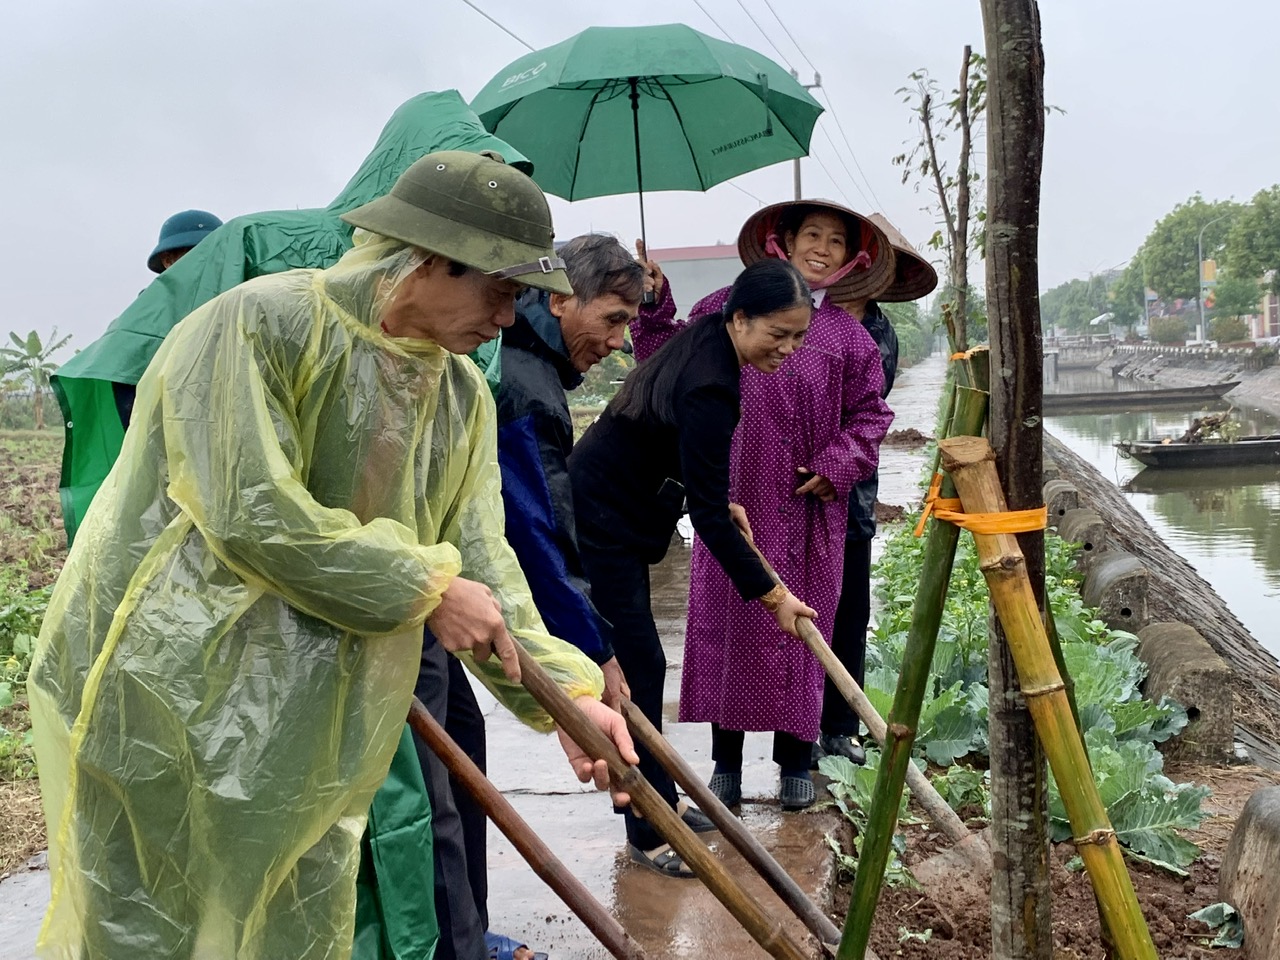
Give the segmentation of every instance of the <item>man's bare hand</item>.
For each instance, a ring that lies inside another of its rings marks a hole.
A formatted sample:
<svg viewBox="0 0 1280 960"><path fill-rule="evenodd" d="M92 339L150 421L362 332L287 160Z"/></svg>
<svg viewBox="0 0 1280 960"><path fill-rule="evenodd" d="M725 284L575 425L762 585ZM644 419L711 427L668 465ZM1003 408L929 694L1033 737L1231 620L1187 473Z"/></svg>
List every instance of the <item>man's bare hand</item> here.
<svg viewBox="0 0 1280 960"><path fill-rule="evenodd" d="M829 479L813 472L806 468L798 468L797 471L802 477L807 475L808 479L794 492L798 496L804 496L811 493L817 496L822 502L830 502L836 499L837 491Z"/></svg>
<svg viewBox="0 0 1280 960"><path fill-rule="evenodd" d="M644 292L651 293L655 296L661 292L664 280L664 275L660 265L656 262L648 259L646 247L644 241L638 239L635 244L637 259L645 270Z"/></svg>
<svg viewBox="0 0 1280 960"><path fill-rule="evenodd" d="M520 670L514 641L507 630L499 603L487 585L457 576L444 592L440 603L426 622L432 633L451 654L469 650L477 661L484 662L494 653L499 657L504 674L513 682L520 682Z"/></svg>
<svg viewBox="0 0 1280 960"><path fill-rule="evenodd" d="M580 696L575 701L576 705L598 729L614 743L625 763L637 764L639 759L635 751L634 744L622 716L591 696ZM609 787L609 773L607 764L603 759L594 761L558 726L557 731L562 747L578 779L584 783L594 780L596 788L602 790ZM614 806L624 806L630 803L629 794L612 789Z"/></svg>
<svg viewBox="0 0 1280 960"><path fill-rule="evenodd" d="M617 659L614 657L600 665L604 676L605 686L602 698L605 705L616 711L620 709L621 698L630 699L630 689Z"/></svg>

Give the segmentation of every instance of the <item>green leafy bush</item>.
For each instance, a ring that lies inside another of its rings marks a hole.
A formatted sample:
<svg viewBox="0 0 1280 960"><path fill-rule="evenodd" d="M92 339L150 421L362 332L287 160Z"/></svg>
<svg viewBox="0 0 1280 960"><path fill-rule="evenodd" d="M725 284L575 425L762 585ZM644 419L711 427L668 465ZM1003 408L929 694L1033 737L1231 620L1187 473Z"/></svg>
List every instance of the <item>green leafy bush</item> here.
<svg viewBox="0 0 1280 960"><path fill-rule="evenodd" d="M1180 872L1198 856L1198 848L1177 836L1176 829L1198 826L1206 788L1173 784L1163 776L1163 759L1154 746L1180 731L1188 721L1184 709L1167 699L1155 704L1143 698L1140 687L1147 668L1136 655L1137 637L1108 628L1078 595L1079 576L1073 565L1074 547L1049 532L1046 536L1046 589L1099 788L1121 841L1133 855ZM987 720L989 691L987 685L988 594L970 535L960 538L914 746L916 758L947 770L933 782L953 807L980 805L989 811L985 774L974 767L985 766L988 751ZM924 538L914 538L910 519L888 541L876 568L879 609L874 637L868 648L866 694L883 716L890 712L902 663L924 551ZM1055 782L1050 781L1050 808L1055 839L1069 839L1070 833ZM850 788L845 806L863 801Z"/></svg>
<svg viewBox="0 0 1280 960"><path fill-rule="evenodd" d="M25 685L35 641L48 603L49 588L27 592L25 571L18 567L0 568L0 782L32 776L35 768L31 734L25 708Z"/></svg>
<svg viewBox="0 0 1280 960"><path fill-rule="evenodd" d="M1180 317L1171 316L1151 319L1150 328L1150 340L1160 344L1171 344L1185 341L1189 329L1187 323Z"/></svg>

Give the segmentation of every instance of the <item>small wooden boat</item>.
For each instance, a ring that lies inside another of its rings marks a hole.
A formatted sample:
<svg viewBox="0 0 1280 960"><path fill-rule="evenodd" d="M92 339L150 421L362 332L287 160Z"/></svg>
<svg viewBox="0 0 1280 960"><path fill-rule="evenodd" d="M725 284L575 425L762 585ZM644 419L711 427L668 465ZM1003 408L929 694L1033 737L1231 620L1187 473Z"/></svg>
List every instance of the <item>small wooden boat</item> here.
<svg viewBox="0 0 1280 960"><path fill-rule="evenodd" d="M1115 445L1122 455L1130 457L1150 467L1182 467L1209 468L1263 464L1280 464L1280 433L1264 436L1244 436L1231 441L1211 439L1194 442L1184 442L1153 440L1117 441Z"/></svg>
<svg viewBox="0 0 1280 960"><path fill-rule="evenodd" d="M1047 415L1070 412L1139 410L1160 406L1190 406L1216 402L1241 382L1240 381L1189 387L1163 388L1143 390L1076 393L1044 393L1043 398L1043 412Z"/></svg>

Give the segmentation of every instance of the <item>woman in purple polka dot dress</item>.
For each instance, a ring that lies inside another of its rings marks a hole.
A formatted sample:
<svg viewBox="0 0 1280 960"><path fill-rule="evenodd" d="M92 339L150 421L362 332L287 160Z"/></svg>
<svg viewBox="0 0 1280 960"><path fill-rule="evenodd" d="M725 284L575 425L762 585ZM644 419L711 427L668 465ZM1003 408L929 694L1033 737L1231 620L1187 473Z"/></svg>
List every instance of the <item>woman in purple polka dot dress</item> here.
<svg viewBox="0 0 1280 960"><path fill-rule="evenodd" d="M829 637L841 589L850 489L877 469L879 445L894 416L881 397L883 375L878 348L861 323L835 304L872 298L894 278L894 251L881 230L865 218L838 204L815 200L775 204L756 213L744 224L737 243L744 265L768 257L791 260L815 291L815 311L804 344L773 377L744 369L741 380L742 415L731 452L731 500L744 507L756 544L788 587L817 610L817 629ZM817 799L809 770L813 742L818 739L824 676L820 663L802 643L782 632L770 616L743 601L700 541L694 541L690 602L679 714L680 722L711 722L715 768L710 787L728 806L740 803L744 731L774 731L773 757L781 769L780 799L784 809L803 809ZM664 282L657 303L643 307L631 330L637 358L642 360L687 324L677 320L669 284ZM705 297L691 310L689 322L721 308L728 288ZM660 277L656 263L645 264Z"/></svg>

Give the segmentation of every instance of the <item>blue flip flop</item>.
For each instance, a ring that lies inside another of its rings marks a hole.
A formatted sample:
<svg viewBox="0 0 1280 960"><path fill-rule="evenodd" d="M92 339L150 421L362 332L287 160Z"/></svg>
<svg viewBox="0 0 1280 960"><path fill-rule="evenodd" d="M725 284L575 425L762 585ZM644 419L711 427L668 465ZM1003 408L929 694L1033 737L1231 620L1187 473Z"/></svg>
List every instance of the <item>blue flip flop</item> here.
<svg viewBox="0 0 1280 960"><path fill-rule="evenodd" d="M528 945L504 935L485 931L485 943L489 960L515 960L516 951L523 947L528 949ZM541 952L533 953L533 960L548 960L548 954Z"/></svg>

